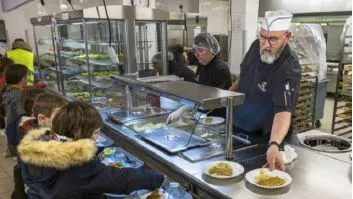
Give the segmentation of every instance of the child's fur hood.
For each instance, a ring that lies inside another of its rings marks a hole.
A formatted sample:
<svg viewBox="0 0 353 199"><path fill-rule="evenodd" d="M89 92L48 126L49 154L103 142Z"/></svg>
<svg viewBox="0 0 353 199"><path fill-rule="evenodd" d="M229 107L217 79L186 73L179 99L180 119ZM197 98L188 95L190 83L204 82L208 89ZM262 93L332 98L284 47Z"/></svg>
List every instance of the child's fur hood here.
<svg viewBox="0 0 353 199"><path fill-rule="evenodd" d="M42 139L49 129L45 128L37 129L31 131L26 135L18 146L19 155L22 161L29 164L41 167L44 167L60 169L67 169L71 167L79 166L90 161L95 157L97 150L94 140L90 139L82 139L69 142L64 142L56 140L52 140L46 141Z"/></svg>

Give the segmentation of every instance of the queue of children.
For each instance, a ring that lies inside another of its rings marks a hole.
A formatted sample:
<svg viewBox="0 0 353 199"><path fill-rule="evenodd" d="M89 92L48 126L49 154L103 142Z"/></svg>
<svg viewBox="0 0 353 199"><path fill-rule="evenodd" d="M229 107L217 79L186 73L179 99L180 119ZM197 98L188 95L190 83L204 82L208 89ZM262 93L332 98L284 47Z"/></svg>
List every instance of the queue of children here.
<svg viewBox="0 0 353 199"><path fill-rule="evenodd" d="M88 103L77 101L69 102L61 95L43 88L43 82L39 85L27 86L27 80L29 72L26 66L14 63L8 58L1 58L0 63L0 109L1 116L6 120L6 131L8 147L5 157L17 157L18 161L13 170L15 185L11 198L16 199L28 198L33 199L101 199L106 197L103 193L128 194L136 190L145 189L152 190L161 187L166 180L163 175L145 168L117 168L104 165L97 156L97 148L95 144L95 137L102 125L102 119L95 107ZM5 84L1 85L2 78Z"/></svg>

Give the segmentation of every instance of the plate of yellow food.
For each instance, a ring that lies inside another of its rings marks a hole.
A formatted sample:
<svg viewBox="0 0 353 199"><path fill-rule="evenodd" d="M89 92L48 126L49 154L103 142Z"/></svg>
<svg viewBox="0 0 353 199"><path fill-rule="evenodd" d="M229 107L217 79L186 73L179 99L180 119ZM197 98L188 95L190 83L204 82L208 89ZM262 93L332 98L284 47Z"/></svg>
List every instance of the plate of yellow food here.
<svg viewBox="0 0 353 199"><path fill-rule="evenodd" d="M278 170L271 170L267 168L260 168L248 172L245 176L246 180L250 183L262 188L270 189L281 188L287 186L292 182L292 178L291 177L288 173Z"/></svg>
<svg viewBox="0 0 353 199"><path fill-rule="evenodd" d="M222 179L232 178L242 174L244 171L244 167L238 163L229 161L212 161L214 162L210 162L205 165L202 170L204 174L205 174L212 177Z"/></svg>
<svg viewBox="0 0 353 199"><path fill-rule="evenodd" d="M169 198L167 196L162 189L159 189L155 190L151 192L145 194L139 197L141 199L165 199Z"/></svg>
<svg viewBox="0 0 353 199"><path fill-rule="evenodd" d="M200 118L200 123L207 125L216 125L221 124L225 122L225 119L221 117L206 117L201 119Z"/></svg>

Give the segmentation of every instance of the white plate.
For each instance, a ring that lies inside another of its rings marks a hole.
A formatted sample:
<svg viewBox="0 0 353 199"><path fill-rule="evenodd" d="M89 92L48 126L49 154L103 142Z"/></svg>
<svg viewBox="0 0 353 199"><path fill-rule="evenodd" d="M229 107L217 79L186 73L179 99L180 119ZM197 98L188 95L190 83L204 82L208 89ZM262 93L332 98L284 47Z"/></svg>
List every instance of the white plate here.
<svg viewBox="0 0 353 199"><path fill-rule="evenodd" d="M165 199L169 198L168 197L166 193L165 193L160 189L159 188L159 192L162 197L160 198ZM144 194L138 198L142 199L146 199L152 192L149 192L145 194Z"/></svg>
<svg viewBox="0 0 353 199"><path fill-rule="evenodd" d="M202 169L203 173L209 176L216 178L223 179L232 178L242 174L244 171L244 167L238 163L234 162L226 161L214 161L206 164ZM233 175L231 176L224 176L212 174L211 176L209 173L209 169L210 169L215 165L221 162L222 162L229 163L231 166L233 170Z"/></svg>
<svg viewBox="0 0 353 199"><path fill-rule="evenodd" d="M216 125L221 124L225 122L225 119L221 117L207 117L200 119L200 120L199 122L206 125ZM207 123L205 122L207 118L211 118L212 120L212 122L211 123Z"/></svg>
<svg viewBox="0 0 353 199"><path fill-rule="evenodd" d="M292 182L292 178L291 177L288 173L278 170L271 170L267 168L259 168L246 173L245 177L248 182L262 188L270 189L274 189L283 187L287 186ZM264 169L266 173L275 177L279 177L285 180L285 182L283 185L272 187L265 186L259 185L256 182L256 177L260 174L260 170L263 169Z"/></svg>

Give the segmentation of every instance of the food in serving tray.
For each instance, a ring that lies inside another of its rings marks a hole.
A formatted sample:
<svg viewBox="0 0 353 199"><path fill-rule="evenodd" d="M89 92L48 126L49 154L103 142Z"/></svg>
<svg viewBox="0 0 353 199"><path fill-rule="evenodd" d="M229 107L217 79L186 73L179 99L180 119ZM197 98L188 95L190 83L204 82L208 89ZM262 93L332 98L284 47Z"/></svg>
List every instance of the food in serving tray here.
<svg viewBox="0 0 353 199"><path fill-rule="evenodd" d="M303 71L301 71L305 73L308 72L313 72L313 71L309 66L306 65L303 67Z"/></svg>
<svg viewBox="0 0 353 199"><path fill-rule="evenodd" d="M162 195L159 193L159 190L154 190L156 191L151 192L151 194L147 196L147 198L145 199L163 199Z"/></svg>
<svg viewBox="0 0 353 199"><path fill-rule="evenodd" d="M176 127L174 128L185 126L189 124L187 123L186 123L181 120L178 120L169 125L167 125L163 122L159 123L154 123L150 122L146 124L140 125L142 124L134 124L129 127L133 129L133 130L141 132L148 130L160 128L164 128L168 126L169 127Z"/></svg>
<svg viewBox="0 0 353 199"><path fill-rule="evenodd" d="M347 82L341 82L338 84L342 87L351 87L351 83Z"/></svg>
<svg viewBox="0 0 353 199"><path fill-rule="evenodd" d="M40 55L39 57L40 59L54 62L55 60L55 59L54 55L46 53L47 54Z"/></svg>
<svg viewBox="0 0 353 199"><path fill-rule="evenodd" d="M110 166L118 168L123 168L123 164L119 162L111 162L113 163L109 163L108 166Z"/></svg>
<svg viewBox="0 0 353 199"><path fill-rule="evenodd" d="M223 176L232 176L233 174L233 169L231 165L229 163L225 162L221 162L219 163L218 163L210 168L208 172L209 172L210 175Z"/></svg>
<svg viewBox="0 0 353 199"><path fill-rule="evenodd" d="M104 60L109 58L110 57L106 54L95 54L91 53L89 54L88 55L89 59L96 60ZM80 59L84 59L86 58L86 54L81 54L77 56L74 58Z"/></svg>
<svg viewBox="0 0 353 199"><path fill-rule="evenodd" d="M82 101L89 101L90 97L90 96L89 92L75 92L71 93L73 97Z"/></svg>
<svg viewBox="0 0 353 199"><path fill-rule="evenodd" d="M348 119L352 117L352 115L348 113L341 113L336 116L344 119Z"/></svg>
<svg viewBox="0 0 353 199"><path fill-rule="evenodd" d="M262 169L261 168L260 173L257 177L256 175L256 183L259 185L269 187L277 187L282 185L285 184L285 180L277 176L273 176L267 173L266 170Z"/></svg>
<svg viewBox="0 0 353 199"><path fill-rule="evenodd" d="M107 157L108 157L112 155L115 153L115 149L113 148L105 148L103 151L104 156Z"/></svg>
<svg viewBox="0 0 353 199"><path fill-rule="evenodd" d="M207 117L206 117L204 121L205 124L211 124L213 122L213 118Z"/></svg>
<svg viewBox="0 0 353 199"><path fill-rule="evenodd" d="M97 71L99 72L94 72L93 75L95 78L110 78L110 76L114 75L118 75L120 74L119 71ZM80 74L84 77L88 77L88 73L85 72L85 73Z"/></svg>
<svg viewBox="0 0 353 199"><path fill-rule="evenodd" d="M144 131L157 128L162 128L166 127L166 124L164 123L159 123L155 124L150 122L151 123L148 123L144 125L141 126L137 124L138 125L133 125L132 128L133 129L137 131Z"/></svg>

